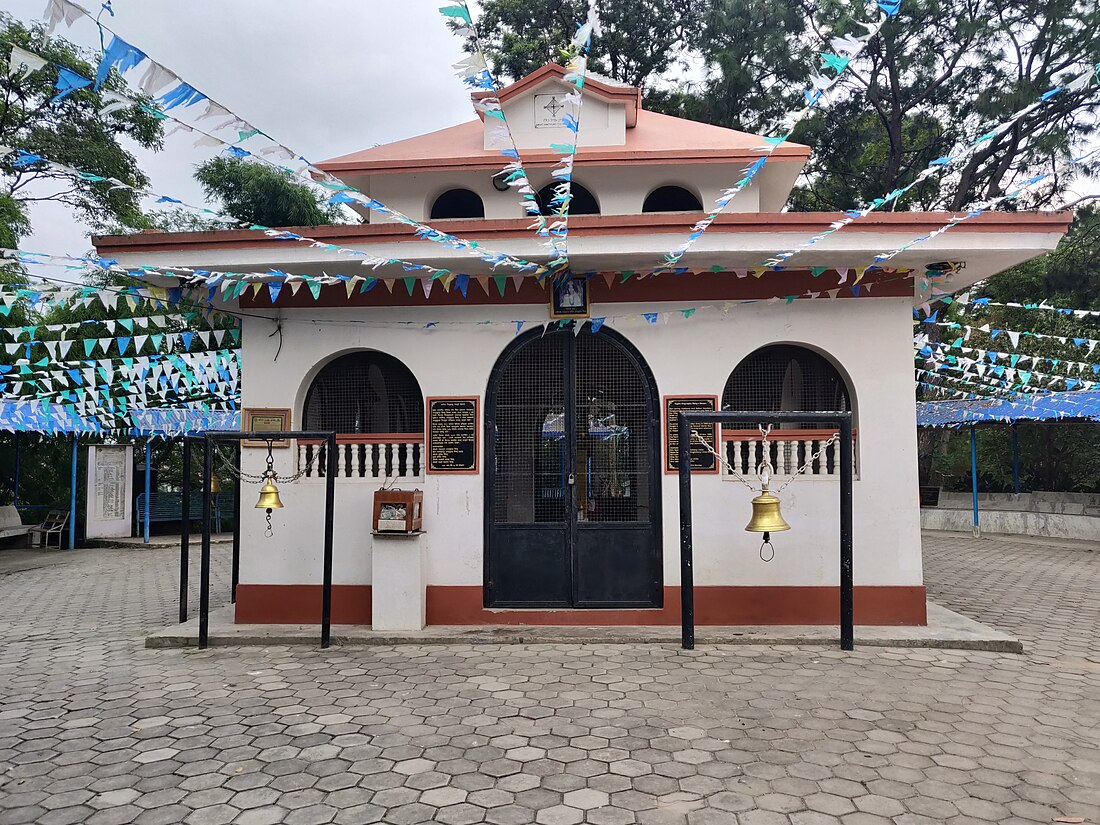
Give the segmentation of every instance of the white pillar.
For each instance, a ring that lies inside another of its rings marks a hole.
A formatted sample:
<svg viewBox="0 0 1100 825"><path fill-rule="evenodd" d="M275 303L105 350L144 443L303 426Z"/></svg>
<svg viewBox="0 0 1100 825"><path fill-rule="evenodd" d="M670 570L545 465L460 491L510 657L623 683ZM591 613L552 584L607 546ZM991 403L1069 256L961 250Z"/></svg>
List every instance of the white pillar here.
<svg viewBox="0 0 1100 825"><path fill-rule="evenodd" d="M423 630L426 620L426 601L427 567L426 553L420 536L374 536L372 559L372 631L394 631Z"/></svg>

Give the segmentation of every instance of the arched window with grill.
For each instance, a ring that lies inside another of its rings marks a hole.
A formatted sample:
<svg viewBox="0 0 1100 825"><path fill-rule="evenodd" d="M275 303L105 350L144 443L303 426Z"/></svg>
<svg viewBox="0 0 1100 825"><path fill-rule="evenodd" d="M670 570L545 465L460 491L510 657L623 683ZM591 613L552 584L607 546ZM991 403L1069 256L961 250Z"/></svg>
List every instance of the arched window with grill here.
<svg viewBox="0 0 1100 825"><path fill-rule="evenodd" d="M586 188L574 180L571 184L569 214L573 216L582 215L596 215L601 214L599 203L593 194ZM554 189L560 184L557 180L541 188L535 196L542 215L548 216L553 213L550 205L554 195Z"/></svg>
<svg viewBox="0 0 1100 825"><path fill-rule="evenodd" d="M848 385L838 369L822 354L802 346L782 344L766 346L753 352L739 363L728 378L722 395L722 409L732 411L805 412L852 411L852 398ZM822 454L806 472L812 475L835 475L838 445L826 445L833 432L814 428L822 425L796 421L774 427L769 439L768 457L777 475L792 474L820 450ZM725 430L723 435L726 457L732 467L741 474L754 473L765 456L758 430Z"/></svg>
<svg viewBox="0 0 1100 825"><path fill-rule="evenodd" d="M430 220L474 218L485 218L485 212L483 200L479 195L471 190L463 188L454 188L443 193L434 200L430 212Z"/></svg>
<svg viewBox="0 0 1100 825"><path fill-rule="evenodd" d="M702 212L702 205L700 199L693 193L684 187L673 185L666 185L653 190L645 199L642 210L643 213L682 212Z"/></svg>
<svg viewBox="0 0 1100 825"><path fill-rule="evenodd" d="M397 358L379 351L365 350L340 356L324 366L313 380L306 395L303 411L303 427L311 431L336 431L339 444L338 477L373 479L417 478L421 475L424 425L424 399L419 383L409 368ZM317 445L303 442L301 460L309 475L318 475L325 464L314 461L322 451Z"/></svg>

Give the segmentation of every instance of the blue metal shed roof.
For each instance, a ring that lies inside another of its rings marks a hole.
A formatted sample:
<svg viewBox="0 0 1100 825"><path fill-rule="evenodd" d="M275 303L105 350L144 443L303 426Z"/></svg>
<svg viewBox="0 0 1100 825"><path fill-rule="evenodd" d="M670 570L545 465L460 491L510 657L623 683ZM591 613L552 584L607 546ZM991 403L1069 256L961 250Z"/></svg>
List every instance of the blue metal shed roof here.
<svg viewBox="0 0 1100 825"><path fill-rule="evenodd" d="M974 401L938 401L917 403L917 426L928 427L958 426L967 424L987 422L1043 421L1047 420L1080 419L1100 421L1100 390L1050 393L1039 395L1019 396L1013 399L986 399Z"/></svg>

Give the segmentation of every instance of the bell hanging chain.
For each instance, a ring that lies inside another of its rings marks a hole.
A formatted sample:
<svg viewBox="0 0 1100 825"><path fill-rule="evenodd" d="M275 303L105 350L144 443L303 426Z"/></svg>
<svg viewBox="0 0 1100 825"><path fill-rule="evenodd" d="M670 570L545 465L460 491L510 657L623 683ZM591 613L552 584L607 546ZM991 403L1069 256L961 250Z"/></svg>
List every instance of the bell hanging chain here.
<svg viewBox="0 0 1100 825"><path fill-rule="evenodd" d="M692 438L703 446L718 462L722 464L733 478L745 486L753 492L757 492L755 487L736 471L730 463L722 456L701 436L692 429Z"/></svg>
<svg viewBox="0 0 1100 825"><path fill-rule="evenodd" d="M215 454L223 469L232 476L260 484L268 478L268 470L259 475L247 473L242 470L237 470L230 461L226 459L216 447ZM319 463L322 451L318 450L313 458L302 467L299 472L291 476L279 476L272 471L271 476L277 483L293 483L297 481L317 464L319 470ZM268 469L272 469L270 463Z"/></svg>

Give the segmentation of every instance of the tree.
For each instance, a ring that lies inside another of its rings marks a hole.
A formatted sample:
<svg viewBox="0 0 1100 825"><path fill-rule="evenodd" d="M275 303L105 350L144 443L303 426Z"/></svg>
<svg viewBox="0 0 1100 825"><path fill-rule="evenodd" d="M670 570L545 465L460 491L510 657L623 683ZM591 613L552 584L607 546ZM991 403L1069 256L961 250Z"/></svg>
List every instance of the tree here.
<svg viewBox="0 0 1100 825"><path fill-rule="evenodd" d="M326 225L340 222L340 207L327 205L325 196L294 180L290 173L266 164L228 157L217 157L198 165L195 177L203 187L206 197L221 202L221 210L239 221L273 227Z"/></svg>
<svg viewBox="0 0 1100 825"><path fill-rule="evenodd" d="M624 83L647 87L672 65L683 52L701 16L702 0L601 0L598 7L602 18L603 35L592 40L591 53L594 69ZM562 48L574 34L578 20L584 20L588 5L586 0L487 0L483 4L478 26L487 55L501 77L515 80L551 61L559 60Z"/></svg>
<svg viewBox="0 0 1100 825"><path fill-rule="evenodd" d="M803 208L843 209L911 182L929 161L982 134L1053 87L1089 70L1100 53L1100 8L1093 2L1066 0L906 0L899 15L889 22L850 69L841 100L822 109L794 138L807 139L815 149L809 168L811 182L798 203ZM896 208L955 209L1003 194L1015 183L1065 159L1095 126L1100 100L1094 88L1062 93L986 143L960 167L914 191ZM1022 199L1030 207L1052 203L1070 182L1063 176L1055 184ZM835 0L822 0L817 6L815 29L820 33Z"/></svg>
<svg viewBox="0 0 1100 825"><path fill-rule="evenodd" d="M130 141L148 150L160 149L162 138L161 120L137 104L105 116L100 114L104 91L130 93L118 73L114 71L99 92L81 88L54 105L59 65L85 77L95 77L99 54L91 54L61 38L47 36L41 25L26 27L5 13L0 13L0 40L24 48L51 62L31 73L0 72L0 145L26 151L107 179L113 177L140 189L149 182L123 141ZM16 155L8 151L0 160L0 236L5 246L15 246L31 229L26 204L49 200L65 204L94 229L116 222L132 228L146 228L148 223L133 192L104 182L76 179L39 163L16 167Z"/></svg>
<svg viewBox="0 0 1100 825"><path fill-rule="evenodd" d="M793 194L792 209L850 209L911 182L930 162L974 140L1048 90L1086 72L1100 57L1100 6L1093 0L905 0L900 11L849 67L822 107L802 122L792 137L813 147L804 185ZM766 0L711 0L707 4L668 0L601 3L607 31L593 42L596 69L645 89L648 108L755 133L776 134L783 115L801 110L805 90L833 36L864 33L877 14L871 4L850 0L805 0L785 4ZM992 136L972 157L914 188L891 209L955 209L1002 194L1016 183L1065 160L1096 126L1100 97L1095 86L1061 93L1005 131ZM546 3L541 0L485 0L481 25L493 64L506 76L519 76L553 57L583 10L581 1ZM667 71L684 54L700 55L706 70L694 83L673 83ZM1027 195L1020 203L1033 207L1056 202L1073 176L1060 174L1052 184Z"/></svg>

